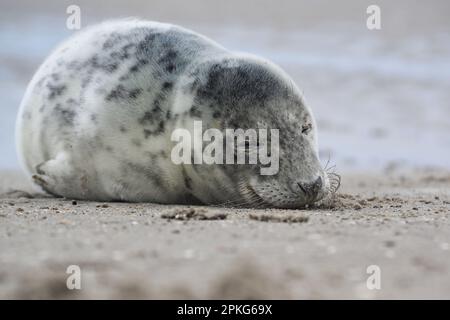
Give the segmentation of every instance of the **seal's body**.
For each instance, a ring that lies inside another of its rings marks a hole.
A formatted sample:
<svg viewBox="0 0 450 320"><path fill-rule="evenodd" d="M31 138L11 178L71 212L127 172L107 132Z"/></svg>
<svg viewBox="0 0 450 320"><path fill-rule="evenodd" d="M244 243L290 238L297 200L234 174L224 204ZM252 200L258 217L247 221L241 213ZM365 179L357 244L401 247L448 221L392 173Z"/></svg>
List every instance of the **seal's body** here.
<svg viewBox="0 0 450 320"><path fill-rule="evenodd" d="M284 72L272 64L259 58L233 53L201 35L173 25L133 20L123 20L105 23L83 30L58 47L42 65L33 78L22 102L17 125L17 146L22 163L35 183L51 194L69 198L105 201L143 201L163 203L227 203L284 207L296 207L316 201L325 195L329 187L328 179L318 160L314 118L294 83ZM280 172L273 176L261 176L255 173L255 165L176 165L171 160L171 133L177 128L192 128L193 120L200 120L210 128L280 128Z"/></svg>

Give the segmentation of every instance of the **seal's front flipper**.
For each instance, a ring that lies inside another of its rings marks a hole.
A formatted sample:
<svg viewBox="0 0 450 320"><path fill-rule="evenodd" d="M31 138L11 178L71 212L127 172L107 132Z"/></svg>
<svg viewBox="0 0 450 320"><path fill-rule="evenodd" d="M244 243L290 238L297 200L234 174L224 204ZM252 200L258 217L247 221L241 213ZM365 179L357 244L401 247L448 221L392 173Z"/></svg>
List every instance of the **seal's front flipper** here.
<svg viewBox="0 0 450 320"><path fill-rule="evenodd" d="M56 197L60 197L60 195L56 193L55 192L53 187L51 186L53 185L50 180L49 177L46 176L41 174L34 174L32 177L34 183L40 187L43 191Z"/></svg>
<svg viewBox="0 0 450 320"><path fill-rule="evenodd" d="M60 153L56 158L42 163L36 166L35 170L36 172L32 177L34 183L40 187L46 192L52 195L61 197L72 198L78 198L80 195L80 184L74 177L74 171L70 160L65 153Z"/></svg>

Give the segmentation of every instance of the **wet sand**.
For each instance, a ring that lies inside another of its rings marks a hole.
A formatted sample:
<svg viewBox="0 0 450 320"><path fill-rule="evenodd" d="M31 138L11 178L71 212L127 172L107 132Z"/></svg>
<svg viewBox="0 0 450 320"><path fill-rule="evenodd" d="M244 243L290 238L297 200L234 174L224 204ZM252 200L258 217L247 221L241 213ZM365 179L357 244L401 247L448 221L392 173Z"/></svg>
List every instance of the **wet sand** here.
<svg viewBox="0 0 450 320"><path fill-rule="evenodd" d="M450 172L431 170L419 170L413 173L387 172L383 174L344 174L342 187L331 207L302 210L258 210L223 208L170 206L151 204L100 203L48 198L33 194L19 173L1 172L0 221L0 298L210 298L286 298L290 299L307 298L450 298L450 219ZM66 286L66 268L70 265L80 265L82 289L70 291ZM365 272L369 265L378 265L381 271L381 290L369 290L365 284L369 275ZM26 192L9 192L13 186Z"/></svg>

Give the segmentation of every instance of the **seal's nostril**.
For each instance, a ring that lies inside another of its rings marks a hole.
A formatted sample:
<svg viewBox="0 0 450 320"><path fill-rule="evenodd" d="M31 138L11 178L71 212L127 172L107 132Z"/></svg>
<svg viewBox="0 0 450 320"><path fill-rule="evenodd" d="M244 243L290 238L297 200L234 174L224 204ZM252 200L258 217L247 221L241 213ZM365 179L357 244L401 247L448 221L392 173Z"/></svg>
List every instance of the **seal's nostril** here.
<svg viewBox="0 0 450 320"><path fill-rule="evenodd" d="M322 188L323 184L323 181L321 176L320 176L313 182L309 183L305 183L297 182L297 184L301 190L306 196L315 197L316 197Z"/></svg>
<svg viewBox="0 0 450 320"><path fill-rule="evenodd" d="M314 183L314 188L315 188L319 190L322 188L322 178L323 177L319 176Z"/></svg>

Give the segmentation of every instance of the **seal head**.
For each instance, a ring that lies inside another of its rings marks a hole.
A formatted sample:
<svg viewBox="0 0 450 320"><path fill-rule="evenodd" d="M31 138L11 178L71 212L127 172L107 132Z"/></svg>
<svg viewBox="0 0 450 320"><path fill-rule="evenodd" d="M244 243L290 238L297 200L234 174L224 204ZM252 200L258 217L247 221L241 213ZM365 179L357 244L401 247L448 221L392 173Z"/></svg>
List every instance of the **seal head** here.
<svg viewBox="0 0 450 320"><path fill-rule="evenodd" d="M277 152L277 170L271 174L261 174L261 169L265 166L260 163L233 165L193 165L188 171L194 182L192 190L193 195L205 203L225 203L237 205L288 208L302 207L322 199L330 190L330 181L319 160L318 153L315 121L300 92L292 80L280 69L268 61L249 55L237 55L203 63L196 70L194 80L185 84L190 87L195 103L209 112L202 117L225 133L227 129L241 130L254 129L279 130L279 141L276 147L271 145L275 142L268 139L263 145L260 138L256 148ZM196 187L195 180L200 184L208 184L208 188L221 191L213 195L204 188ZM246 157L251 153L259 150L246 150ZM240 147L236 140L235 151Z"/></svg>

